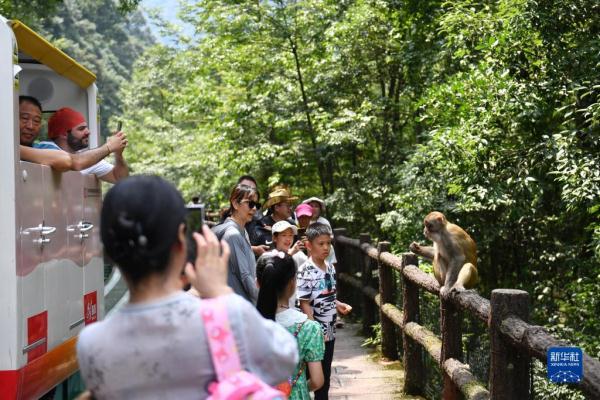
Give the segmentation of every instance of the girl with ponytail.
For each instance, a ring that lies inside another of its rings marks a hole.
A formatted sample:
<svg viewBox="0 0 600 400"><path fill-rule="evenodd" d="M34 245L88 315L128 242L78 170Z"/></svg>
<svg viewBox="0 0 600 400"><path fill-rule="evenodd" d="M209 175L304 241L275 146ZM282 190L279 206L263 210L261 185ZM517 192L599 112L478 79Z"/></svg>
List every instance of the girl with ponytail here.
<svg viewBox="0 0 600 400"><path fill-rule="evenodd" d="M320 324L315 321L308 319L307 315L289 306L289 299L294 295L296 288L296 266L291 256L278 250L274 250L263 254L258 260L256 272L259 289L257 308L264 318L274 320L285 328L297 338L300 358L293 375L288 379L287 387L292 389L288 399L297 400L310 400L309 391L317 390L323 385L324 379L321 363L324 353L324 341ZM306 370L308 369L310 380L308 380Z"/></svg>

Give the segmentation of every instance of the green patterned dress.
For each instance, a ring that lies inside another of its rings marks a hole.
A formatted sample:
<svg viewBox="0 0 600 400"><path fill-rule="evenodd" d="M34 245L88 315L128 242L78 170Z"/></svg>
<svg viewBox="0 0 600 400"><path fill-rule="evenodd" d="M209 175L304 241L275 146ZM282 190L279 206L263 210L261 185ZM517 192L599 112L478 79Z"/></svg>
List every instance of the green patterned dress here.
<svg viewBox="0 0 600 400"><path fill-rule="evenodd" d="M289 309L276 314L276 321L287 329L291 334L295 334L301 324L297 337L300 360L291 378L293 380L298 377L296 384L292 387L292 391L289 400L310 400L310 398L306 376L306 362L322 361L324 354L324 341L321 326L317 321L308 320L306 315L294 309ZM299 368L303 368L302 374L298 378Z"/></svg>

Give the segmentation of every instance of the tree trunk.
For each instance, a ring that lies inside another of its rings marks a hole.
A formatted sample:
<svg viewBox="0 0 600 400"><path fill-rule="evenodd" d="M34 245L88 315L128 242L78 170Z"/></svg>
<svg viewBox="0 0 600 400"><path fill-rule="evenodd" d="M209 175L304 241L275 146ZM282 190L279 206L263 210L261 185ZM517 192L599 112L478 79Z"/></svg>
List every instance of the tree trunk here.
<svg viewBox="0 0 600 400"><path fill-rule="evenodd" d="M307 126L309 131L309 135L317 163L318 173L324 197L328 192L326 183L325 170L324 166L318 151L316 136L312 123L311 115L302 75L296 44L291 37L288 37L295 63L297 75L297 77L301 92L305 115L306 115Z"/></svg>

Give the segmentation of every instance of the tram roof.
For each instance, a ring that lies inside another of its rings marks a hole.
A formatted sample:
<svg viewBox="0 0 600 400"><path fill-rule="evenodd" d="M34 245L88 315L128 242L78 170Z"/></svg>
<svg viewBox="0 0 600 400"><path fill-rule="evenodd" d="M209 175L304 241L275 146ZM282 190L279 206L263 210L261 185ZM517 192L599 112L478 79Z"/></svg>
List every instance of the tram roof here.
<svg viewBox="0 0 600 400"><path fill-rule="evenodd" d="M69 79L84 89L88 87L96 81L96 75L88 70L65 53L50 43L22 22L17 20L11 20L11 26L16 38L19 49L41 63L49 67L57 73Z"/></svg>

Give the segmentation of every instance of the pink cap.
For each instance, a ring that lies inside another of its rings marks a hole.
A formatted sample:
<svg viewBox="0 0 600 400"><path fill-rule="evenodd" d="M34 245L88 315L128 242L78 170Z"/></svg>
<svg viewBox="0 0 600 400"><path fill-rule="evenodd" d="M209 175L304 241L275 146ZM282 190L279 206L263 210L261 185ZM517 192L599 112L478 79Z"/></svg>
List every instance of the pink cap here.
<svg viewBox="0 0 600 400"><path fill-rule="evenodd" d="M303 216L307 216L312 217L313 213L312 211L312 207L308 204L301 204L296 207L295 211L296 215L297 218Z"/></svg>

